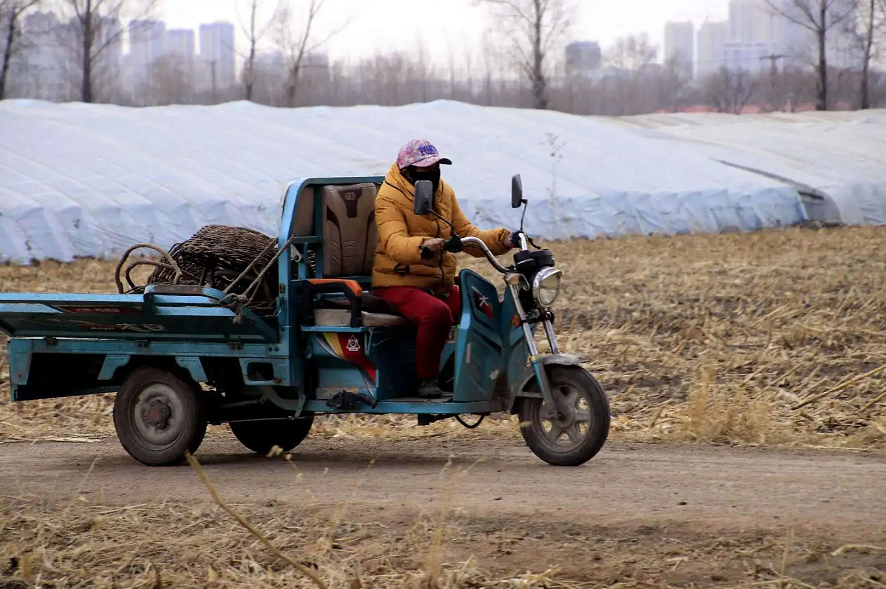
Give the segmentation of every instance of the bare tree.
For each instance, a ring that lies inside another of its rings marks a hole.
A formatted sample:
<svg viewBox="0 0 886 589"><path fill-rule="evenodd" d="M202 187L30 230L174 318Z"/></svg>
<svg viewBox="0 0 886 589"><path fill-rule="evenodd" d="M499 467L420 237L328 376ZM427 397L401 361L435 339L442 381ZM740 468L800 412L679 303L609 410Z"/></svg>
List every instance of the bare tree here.
<svg viewBox="0 0 886 589"><path fill-rule="evenodd" d="M271 28L271 21L259 23L259 12L265 0L247 0L247 5L249 12L249 21L247 25L239 18L242 31L247 41L248 52L240 56L244 58L243 78L247 101L252 101L256 79L255 64L258 44Z"/></svg>
<svg viewBox="0 0 886 589"><path fill-rule="evenodd" d="M91 103L95 97L95 74L97 68L110 48L121 44L123 30L122 19L127 15L136 20L145 18L151 14L157 4L157 0L57 0L72 16L73 38L65 38L63 42L76 44L75 56L78 62L77 68L80 79L80 97L82 102Z"/></svg>
<svg viewBox="0 0 886 589"><path fill-rule="evenodd" d="M464 56L464 63L466 79L466 90L470 100L473 101L474 93L473 79L474 73L474 69L473 52L469 46L465 48Z"/></svg>
<svg viewBox="0 0 886 589"><path fill-rule="evenodd" d="M614 110L606 109L607 113L618 115L636 114L642 111L638 103L643 97L640 90L644 77L656 61L658 49L651 41L647 33L620 38L610 47L605 51L604 62L616 69L615 78L609 85L614 86L615 99L613 102Z"/></svg>
<svg viewBox="0 0 886 589"><path fill-rule="evenodd" d="M724 113L740 114L756 93L757 87L757 81L745 70L734 71L722 66L716 74L711 75L705 82L705 89L709 98L718 112Z"/></svg>
<svg viewBox="0 0 886 589"><path fill-rule="evenodd" d="M308 10L304 23L300 26L296 24L296 19L291 5L290 0L282 0L273 19L277 22L276 43L284 54L287 69L286 96L287 103L291 108L296 106L297 89L302 70L305 65L305 58L347 27L347 22L318 40L315 39L315 27L317 18L323 7L325 0L310 0Z"/></svg>
<svg viewBox="0 0 886 589"><path fill-rule="evenodd" d="M416 44L414 76L416 85L419 87L419 100L426 103L429 90L429 80L434 74L434 70L433 65L430 59L424 38L419 36L416 40Z"/></svg>
<svg viewBox="0 0 886 589"><path fill-rule="evenodd" d="M677 113L682 102L686 99L689 86L692 80L691 61L687 61L679 52L669 57L665 62L663 74L659 83L660 90L662 94L662 100Z"/></svg>
<svg viewBox="0 0 886 589"><path fill-rule="evenodd" d="M828 110L828 75L827 42L829 34L843 24L857 9L855 0L784 0L783 4L777 0L765 0L772 12L791 22L808 30L815 36L818 57L815 64L817 75L816 110Z"/></svg>
<svg viewBox="0 0 886 589"><path fill-rule="evenodd" d="M872 92L871 80L872 76L872 63L877 56L877 47L886 27L886 0L856 0L860 21L860 27L849 27L848 33L852 36L861 53L862 67L859 87L860 103L860 109L870 109L872 102L871 96Z"/></svg>
<svg viewBox="0 0 886 589"><path fill-rule="evenodd" d="M498 24L511 40L515 53L516 62L522 72L528 77L531 84L534 108L539 109L546 109L548 105L547 87L548 83L547 58L569 28L572 9L567 0L474 0L474 5L483 4L490 6Z"/></svg>
<svg viewBox="0 0 886 589"><path fill-rule="evenodd" d="M154 104L187 104L191 102L193 91L193 80L182 59L172 55L164 55L150 65L152 71L151 76L152 83L149 92L155 96Z"/></svg>
<svg viewBox="0 0 886 589"><path fill-rule="evenodd" d="M500 61L501 52L492 39L488 36L484 36L482 43L483 75L483 104L491 107L494 103L493 95L494 89L494 79L497 62Z"/></svg>
<svg viewBox="0 0 886 589"><path fill-rule="evenodd" d="M0 25L2 37L0 43L3 47L2 60L0 64L0 101L6 97L6 88L12 61L22 48L21 20L25 12L36 6L41 0L0 0Z"/></svg>
<svg viewBox="0 0 886 589"><path fill-rule="evenodd" d="M631 72L639 72L657 59L658 49L651 41L647 33L619 38L607 51L604 59L609 65Z"/></svg>

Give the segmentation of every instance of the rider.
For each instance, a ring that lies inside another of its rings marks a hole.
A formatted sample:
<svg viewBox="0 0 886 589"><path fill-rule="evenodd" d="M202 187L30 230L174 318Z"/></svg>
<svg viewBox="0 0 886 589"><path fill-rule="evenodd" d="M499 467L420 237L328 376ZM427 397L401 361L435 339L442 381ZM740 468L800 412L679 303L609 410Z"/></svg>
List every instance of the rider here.
<svg viewBox="0 0 886 589"><path fill-rule="evenodd" d="M444 245L451 232L449 227L433 215L419 216L414 213L414 184L420 180L431 180L434 191L434 211L452 224L459 237L479 237L495 255L503 255L513 247L510 230L500 228L482 231L473 226L460 209L452 188L440 179L440 164L452 165L451 159L441 157L435 147L426 140L412 140L400 149L396 164L392 165L377 195L375 217L378 229L378 246L375 254L372 283L375 294L393 305L401 315L418 325L416 348L416 366L420 384L418 394L423 397L438 397L442 395L438 380L440 359L450 329L461 312L459 291L454 282L457 264L454 254L444 251ZM485 255L476 247L465 247L465 252L478 257Z"/></svg>

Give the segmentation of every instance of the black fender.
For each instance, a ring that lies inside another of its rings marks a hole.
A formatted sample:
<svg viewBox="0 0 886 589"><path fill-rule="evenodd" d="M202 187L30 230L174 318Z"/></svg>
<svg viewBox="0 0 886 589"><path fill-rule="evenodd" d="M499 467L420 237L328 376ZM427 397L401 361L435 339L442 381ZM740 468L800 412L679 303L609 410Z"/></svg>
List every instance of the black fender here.
<svg viewBox="0 0 886 589"><path fill-rule="evenodd" d="M519 385L513 389L513 401L510 410L512 414L516 413L519 408L519 398L541 398L541 393L527 390L528 386L535 381L536 377L530 363L519 379L514 381ZM559 353L540 356L541 364L547 369L551 366L580 366L582 361L580 357L572 354Z"/></svg>

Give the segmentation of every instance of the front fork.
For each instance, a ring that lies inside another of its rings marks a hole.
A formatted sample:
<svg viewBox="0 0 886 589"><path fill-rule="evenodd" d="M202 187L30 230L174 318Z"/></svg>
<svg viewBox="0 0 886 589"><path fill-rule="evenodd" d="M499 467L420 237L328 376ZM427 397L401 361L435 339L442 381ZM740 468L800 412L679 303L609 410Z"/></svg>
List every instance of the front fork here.
<svg viewBox="0 0 886 589"><path fill-rule="evenodd" d="M529 361L538 382L540 391L549 416L553 418L556 414L556 404L552 392L543 361L543 357L538 353L538 349L528 322L528 317L522 306L519 296L519 287L511 284L510 288L516 311L521 322L524 335L529 352ZM549 319L544 319L543 325L552 353L559 354L560 350L554 329Z"/></svg>

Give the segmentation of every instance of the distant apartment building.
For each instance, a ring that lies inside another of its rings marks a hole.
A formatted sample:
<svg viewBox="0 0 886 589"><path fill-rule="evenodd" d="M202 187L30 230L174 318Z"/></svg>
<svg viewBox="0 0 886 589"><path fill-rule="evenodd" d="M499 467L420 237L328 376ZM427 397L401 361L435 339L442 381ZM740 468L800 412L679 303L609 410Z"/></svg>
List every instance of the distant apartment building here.
<svg viewBox="0 0 886 589"><path fill-rule="evenodd" d="M599 43L592 41L577 41L568 44L565 49L565 73L566 77L582 76L587 78L593 72L600 69L602 65L602 51Z"/></svg>
<svg viewBox="0 0 886 589"><path fill-rule="evenodd" d="M196 34L194 30L188 29L169 29L166 34L165 48L168 55L174 56L180 60L187 63L191 63L195 60L196 54Z"/></svg>
<svg viewBox="0 0 886 589"><path fill-rule="evenodd" d="M781 17L772 10L766 0L729 0L729 20L730 28L729 43L755 43L768 42L776 40Z"/></svg>
<svg viewBox="0 0 886 589"><path fill-rule="evenodd" d="M166 27L164 22L153 20L132 20L128 27L130 48L129 55L131 61L141 64L150 64L164 56L166 52L165 48L166 42Z"/></svg>
<svg viewBox="0 0 886 589"><path fill-rule="evenodd" d="M255 70L281 77L285 75L286 67L285 59L283 53L277 49L273 51L264 51L257 54L255 58Z"/></svg>
<svg viewBox="0 0 886 589"><path fill-rule="evenodd" d="M817 60L817 42L813 33L801 23L809 23L809 17L794 0L773 0L771 4L766 0L729 0L728 39L717 52L720 57L720 65L730 68L742 68L751 72L768 71L773 64L783 67L809 69ZM856 3L852 0L837 0L829 5L829 18L846 15L843 24L830 30L827 51L829 64L836 67L855 67L860 60L851 36L844 31L852 26L856 13Z"/></svg>
<svg viewBox="0 0 886 589"><path fill-rule="evenodd" d="M191 100L195 86L197 73L196 60L196 34L194 30L188 29L171 29L166 32L165 47L165 55L162 62L162 66L157 73L161 76L162 88L166 99L180 101Z"/></svg>
<svg viewBox="0 0 886 589"><path fill-rule="evenodd" d="M155 20L134 20L129 23L128 31L129 39L129 52L125 61L125 68L124 85L127 92L134 96L146 96L153 84L154 64L166 54L166 28L165 23Z"/></svg>
<svg viewBox="0 0 886 589"><path fill-rule="evenodd" d="M715 22L705 21L698 30L697 41L696 78L703 79L717 72L721 64L721 53L725 45L729 42L730 28L730 21L719 21Z"/></svg>
<svg viewBox="0 0 886 589"><path fill-rule="evenodd" d="M694 71L693 65L695 60L695 36L694 25L690 20L683 22L668 22L665 27L664 42L664 53L665 63L674 64L683 74L688 79L692 79Z"/></svg>
<svg viewBox="0 0 886 589"><path fill-rule="evenodd" d="M226 22L217 22L200 26L200 70L198 87L203 91L215 91L227 89L236 82L235 61L235 33L233 24Z"/></svg>
<svg viewBox="0 0 886 589"><path fill-rule="evenodd" d="M31 42L24 46L17 70L17 85L26 96L42 100L58 100L63 98L68 88L68 51L63 45L61 35L62 25L54 12L33 12L24 18L23 32Z"/></svg>
<svg viewBox="0 0 886 589"><path fill-rule="evenodd" d="M773 55L777 45L771 41L769 42L752 42L726 43L722 48L720 54L721 65L732 71L744 71L756 75L768 72L770 67L769 56Z"/></svg>

